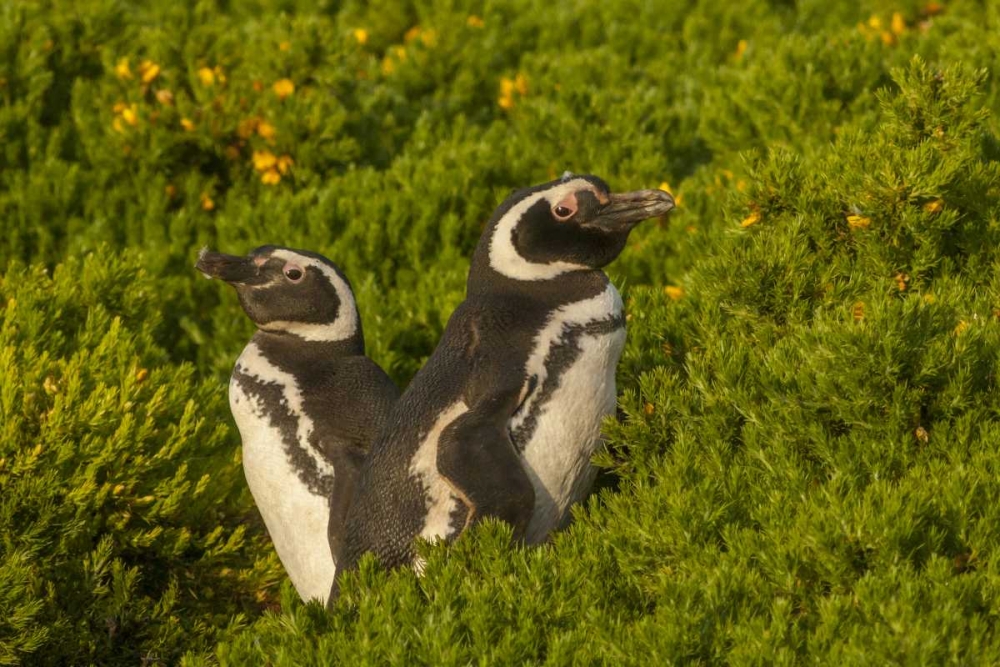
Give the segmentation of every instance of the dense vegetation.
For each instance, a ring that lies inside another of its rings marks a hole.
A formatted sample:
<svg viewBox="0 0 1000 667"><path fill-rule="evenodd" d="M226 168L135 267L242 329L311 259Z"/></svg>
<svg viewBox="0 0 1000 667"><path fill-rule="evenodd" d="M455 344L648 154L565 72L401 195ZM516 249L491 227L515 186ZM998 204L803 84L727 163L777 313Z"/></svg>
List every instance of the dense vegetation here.
<svg viewBox="0 0 1000 667"><path fill-rule="evenodd" d="M202 665L628 663L1000 664L1000 156L996 115L1000 110L1000 6L989 2L652 2L579 0L542 9L533 2L343 2L292 0L153 2L14 0L0 10L0 664ZM671 187L681 206L667 221L644 223L610 271L627 296L629 342L619 373L622 415L608 422L600 485L571 527L541 549L510 549L505 526L488 523L450 548L425 545L427 573L386 573L367 560L332 613L299 602L285 580L244 485L224 388L232 362L252 330L231 293L191 270L200 245L238 254L266 242L315 249L338 261L356 285L370 354L404 384L428 355L463 291L468 256L488 215L510 189L549 179L567 169L598 174L618 188Z"/></svg>

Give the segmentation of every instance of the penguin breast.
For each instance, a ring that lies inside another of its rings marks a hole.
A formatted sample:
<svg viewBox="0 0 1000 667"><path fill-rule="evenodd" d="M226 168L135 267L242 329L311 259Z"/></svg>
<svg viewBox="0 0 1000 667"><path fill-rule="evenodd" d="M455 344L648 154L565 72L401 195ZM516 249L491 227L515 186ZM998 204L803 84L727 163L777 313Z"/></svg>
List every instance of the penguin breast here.
<svg viewBox="0 0 1000 667"><path fill-rule="evenodd" d="M325 603L337 568L329 544L330 499L334 476L333 466L308 442L314 426L302 408L302 396L295 378L272 364L252 342L237 361L229 386L230 406L242 439L243 468L250 490L283 566L300 596L305 600L315 598Z"/></svg>
<svg viewBox="0 0 1000 667"><path fill-rule="evenodd" d="M625 326L621 296L610 282L602 293L592 298L572 303L555 310L537 335L526 365L526 386L532 389L508 425L515 445L521 453L535 490L536 504L526 535L528 543L539 543L567 520L569 507L588 493L596 473L590 459L601 444L601 425L604 418L615 413L616 401L615 371L625 343Z"/></svg>

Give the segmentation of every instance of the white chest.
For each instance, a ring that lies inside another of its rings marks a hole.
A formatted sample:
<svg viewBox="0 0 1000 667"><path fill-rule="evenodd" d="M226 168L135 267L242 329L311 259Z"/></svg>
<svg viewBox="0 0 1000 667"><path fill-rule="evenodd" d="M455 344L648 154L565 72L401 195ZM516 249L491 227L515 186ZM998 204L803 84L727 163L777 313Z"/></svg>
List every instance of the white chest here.
<svg viewBox="0 0 1000 667"><path fill-rule="evenodd" d="M314 493L302 480L289 452L289 437L306 445L312 422L301 412L301 398L293 377L283 373L268 362L251 342L237 363L237 370L244 379L242 383L235 372L229 388L230 407L241 435L244 472L250 489L282 564L300 596L305 600L316 598L325 602L330 590L336 569L328 540L329 500L325 495ZM333 475L332 465L325 461L314 462L321 474ZM267 403L256 389L262 386L267 388ZM281 397L276 407L273 400L275 396Z"/></svg>
<svg viewBox="0 0 1000 667"><path fill-rule="evenodd" d="M567 520L569 507L583 498L591 487L596 472L589 461L601 443L601 424L605 416L614 414L616 403L615 371L625 343L622 301L617 291L610 283L603 293L594 298L568 305L553 313L547 325L536 337L534 349L526 364L527 376L533 379L534 389L508 426L522 449L526 469L533 483L536 496L535 509L525 537L530 544L540 542Z"/></svg>

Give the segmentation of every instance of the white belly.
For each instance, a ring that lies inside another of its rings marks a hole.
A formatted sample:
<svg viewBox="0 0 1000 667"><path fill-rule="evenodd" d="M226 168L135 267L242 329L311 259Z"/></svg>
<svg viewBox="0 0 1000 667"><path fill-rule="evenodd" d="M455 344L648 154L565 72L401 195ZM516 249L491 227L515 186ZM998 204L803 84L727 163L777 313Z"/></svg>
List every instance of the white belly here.
<svg viewBox="0 0 1000 667"><path fill-rule="evenodd" d="M535 508L525 538L530 543L540 543L568 520L570 506L584 498L591 488L596 471L591 464L592 455L602 445L601 426L604 417L614 414L616 405L616 367L625 343L624 327L596 332L577 332L575 339L576 350L572 362L555 378L549 377L545 361L572 335L572 327L622 316L621 298L610 284L600 296L561 308L536 340L536 348L528 362L528 375L538 379L534 394L544 401L536 409L535 426L522 452L527 472L533 483L536 495ZM528 410L518 414L511 422L512 429L521 425ZM531 409L530 398L525 408Z"/></svg>
<svg viewBox="0 0 1000 667"><path fill-rule="evenodd" d="M336 569L328 539L328 528L330 511L328 498L314 493L300 480L285 450L280 430L271 424L259 400L243 391L235 380L230 383L230 406L241 435L244 471L250 490L283 566L303 601L315 598L325 603L330 591Z"/></svg>

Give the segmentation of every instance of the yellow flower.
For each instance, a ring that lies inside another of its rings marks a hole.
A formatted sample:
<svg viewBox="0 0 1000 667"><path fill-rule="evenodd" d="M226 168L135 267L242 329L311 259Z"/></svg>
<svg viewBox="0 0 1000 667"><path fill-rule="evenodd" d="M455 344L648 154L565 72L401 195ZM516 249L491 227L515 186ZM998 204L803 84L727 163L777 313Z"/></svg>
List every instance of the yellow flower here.
<svg viewBox="0 0 1000 667"><path fill-rule="evenodd" d="M290 156L286 154L279 157L276 162L276 166L279 172L283 175L287 173L294 164L293 160Z"/></svg>
<svg viewBox="0 0 1000 667"><path fill-rule="evenodd" d="M513 108L514 104L513 98L509 96L503 96L503 95L498 98L498 105L505 110L509 110Z"/></svg>
<svg viewBox="0 0 1000 667"><path fill-rule="evenodd" d="M737 44L736 50L734 56L736 60L741 60L748 46L748 43L746 39L740 39Z"/></svg>
<svg viewBox="0 0 1000 667"><path fill-rule="evenodd" d="M740 224L741 228L746 228L751 226L759 222L761 218L761 214L757 211L752 211Z"/></svg>
<svg viewBox="0 0 1000 667"><path fill-rule="evenodd" d="M683 297L685 293L683 288L678 286L665 286L663 290L667 297L674 301L680 300Z"/></svg>
<svg viewBox="0 0 1000 667"><path fill-rule="evenodd" d="M881 40L885 45L890 46L896 44L897 40L896 36L892 33L887 31L882 31L880 35Z"/></svg>
<svg viewBox="0 0 1000 667"><path fill-rule="evenodd" d="M125 102L121 101L117 101L113 106L113 111L116 115L120 115L127 106Z"/></svg>
<svg viewBox="0 0 1000 667"><path fill-rule="evenodd" d="M295 90L295 85L289 78L284 78L277 81L273 84L273 91L282 100L293 94Z"/></svg>
<svg viewBox="0 0 1000 667"><path fill-rule="evenodd" d="M280 182L281 176L276 169L269 169L261 175L261 181L265 184L270 185L274 185Z"/></svg>
<svg viewBox="0 0 1000 667"><path fill-rule="evenodd" d="M859 321L865 318L865 305L863 302L859 301L853 305L852 310L852 316L855 321Z"/></svg>
<svg viewBox="0 0 1000 667"><path fill-rule="evenodd" d="M277 160L276 156L269 151L254 151L252 157L253 164L256 170L263 172L267 171L275 167Z"/></svg>
<svg viewBox="0 0 1000 667"><path fill-rule="evenodd" d="M961 335L969 326L967 322L961 319L956 326L953 331L954 335Z"/></svg>
<svg viewBox="0 0 1000 667"><path fill-rule="evenodd" d="M421 35L422 29L418 24L409 29L404 35L404 42L409 43Z"/></svg>
<svg viewBox="0 0 1000 667"><path fill-rule="evenodd" d="M427 29L422 32L420 36L420 40L424 45L428 47L432 47L436 45L436 31L432 29Z"/></svg>
<svg viewBox="0 0 1000 667"><path fill-rule="evenodd" d="M367 43L368 39L368 31L363 28L357 28L353 30L353 36L357 43L363 45Z"/></svg>
<svg viewBox="0 0 1000 667"><path fill-rule="evenodd" d="M215 207L215 203L206 192L201 192L200 198L201 208L206 211L212 211Z"/></svg>
<svg viewBox="0 0 1000 667"><path fill-rule="evenodd" d="M847 220L849 227L853 229L866 228L870 226L871 222L870 218L864 216L851 214L847 216Z"/></svg>
<svg viewBox="0 0 1000 667"><path fill-rule="evenodd" d="M929 213L934 214L940 213L943 208L943 201L940 199L935 199L935 200L925 203L923 207L925 211Z"/></svg>
<svg viewBox="0 0 1000 667"><path fill-rule="evenodd" d="M190 132L195 129L195 125L189 118L183 118L180 120L180 124L185 131Z"/></svg>
<svg viewBox="0 0 1000 667"><path fill-rule="evenodd" d="M122 109L120 116L125 122L134 127L138 124L138 118L137 105L134 103Z"/></svg>
<svg viewBox="0 0 1000 667"><path fill-rule="evenodd" d="M283 41L279 43L278 47L280 51L284 51L286 52L290 50L290 42L288 41Z"/></svg>
<svg viewBox="0 0 1000 667"><path fill-rule="evenodd" d="M485 24L483 19L476 15L470 15L467 20L467 26L474 28L483 28Z"/></svg>
<svg viewBox="0 0 1000 667"><path fill-rule="evenodd" d="M392 73L395 69L395 65L393 61L389 55L386 55L383 59L381 63L381 69L383 74L388 75Z"/></svg>
<svg viewBox="0 0 1000 667"><path fill-rule="evenodd" d="M122 80L131 79L133 75L130 69L129 58L125 57L118 60L117 64L115 66L114 70L117 77Z"/></svg>
<svg viewBox="0 0 1000 667"><path fill-rule="evenodd" d="M140 368L136 374L136 379L137 383L141 383L147 378L149 373L148 369L144 368Z"/></svg>
<svg viewBox="0 0 1000 667"><path fill-rule="evenodd" d="M125 129L123 124L120 118L116 117L113 121L112 126L115 131L119 133L124 133Z"/></svg>
<svg viewBox="0 0 1000 667"><path fill-rule="evenodd" d="M139 67L140 77L142 82L148 84L157 78L161 70L160 66L149 60L144 60Z"/></svg>
<svg viewBox="0 0 1000 667"><path fill-rule="evenodd" d="M206 86L210 86L214 85L215 81L215 75L212 69L207 67L203 67L198 70L198 76L202 85Z"/></svg>
<svg viewBox="0 0 1000 667"><path fill-rule="evenodd" d="M267 140L273 139L276 133L276 127L265 121L260 121L257 125L256 130L259 136Z"/></svg>
<svg viewBox="0 0 1000 667"><path fill-rule="evenodd" d="M644 413L648 416L653 415L655 411L655 406L651 403L647 402L644 406Z"/></svg>
<svg viewBox="0 0 1000 667"><path fill-rule="evenodd" d="M166 89L162 89L157 91L155 95L158 101L162 104L166 106L172 106L174 101L174 97L171 91Z"/></svg>
<svg viewBox="0 0 1000 667"><path fill-rule="evenodd" d="M892 16L890 26L892 33L898 36L904 33L906 29L906 23L901 13L896 11Z"/></svg>
<svg viewBox="0 0 1000 667"><path fill-rule="evenodd" d="M868 25L875 30L880 30L882 25L881 20L878 16L872 15L868 21Z"/></svg>
<svg viewBox="0 0 1000 667"><path fill-rule="evenodd" d="M500 82L501 96L511 96L514 90L514 80L506 77L502 77Z"/></svg>
<svg viewBox="0 0 1000 667"><path fill-rule="evenodd" d="M907 274L901 272L896 274L895 278L897 286L900 291L905 291L907 288L907 284L910 278L911 277Z"/></svg>

